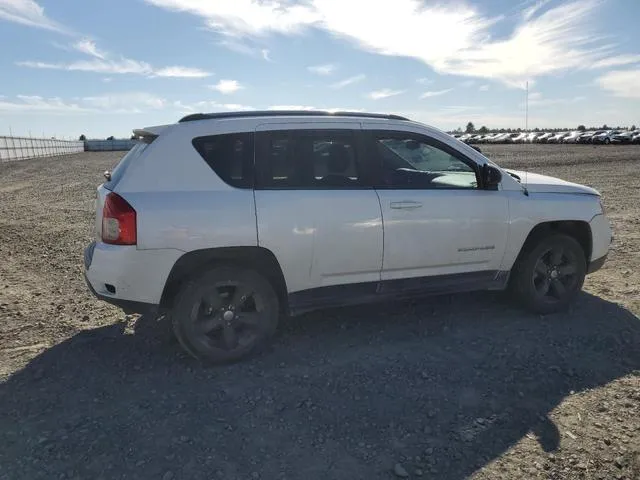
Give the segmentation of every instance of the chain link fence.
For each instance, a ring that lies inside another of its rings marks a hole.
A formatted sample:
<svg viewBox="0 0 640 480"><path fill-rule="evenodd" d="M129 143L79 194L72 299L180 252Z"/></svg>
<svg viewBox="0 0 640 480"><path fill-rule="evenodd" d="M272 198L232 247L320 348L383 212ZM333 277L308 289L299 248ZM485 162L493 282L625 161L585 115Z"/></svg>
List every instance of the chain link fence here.
<svg viewBox="0 0 640 480"><path fill-rule="evenodd" d="M24 137L0 136L0 162L14 161L34 158L66 155L83 152L84 150L84 142L53 139L44 139Z"/></svg>
<svg viewBox="0 0 640 480"><path fill-rule="evenodd" d="M86 151L126 151L131 149L137 142L137 140L122 139L106 140L87 139L85 142Z"/></svg>

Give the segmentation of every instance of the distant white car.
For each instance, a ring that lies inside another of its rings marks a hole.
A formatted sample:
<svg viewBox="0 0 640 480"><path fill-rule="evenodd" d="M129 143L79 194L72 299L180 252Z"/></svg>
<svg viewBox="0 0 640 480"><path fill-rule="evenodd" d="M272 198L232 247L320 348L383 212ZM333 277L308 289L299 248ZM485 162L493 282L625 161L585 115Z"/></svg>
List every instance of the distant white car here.
<svg viewBox="0 0 640 480"><path fill-rule="evenodd" d="M520 133L515 132L513 133L507 133L505 137L504 137L502 141L505 143L515 143L515 139L519 137L520 135Z"/></svg>
<svg viewBox="0 0 640 480"><path fill-rule="evenodd" d="M551 132L547 132L533 139L534 143L547 143L548 139L554 136L555 134Z"/></svg>
<svg viewBox="0 0 640 480"><path fill-rule="evenodd" d="M513 296L534 312L547 314L567 308L580 292L586 275L603 266L611 243L611 230L596 189L544 175L501 168L470 146L437 129L399 116L356 112L252 111L188 115L177 123L134 130L139 143L123 157L96 192L95 240L84 251L85 276L90 289L98 298L134 313L166 314L182 347L193 356L215 363L241 360L265 345L275 331L281 315L295 315L318 309L442 293L510 288Z"/></svg>
<svg viewBox="0 0 640 480"><path fill-rule="evenodd" d="M529 143L535 142L536 139L545 134L543 133L545 132L532 132L527 135L526 141Z"/></svg>
<svg viewBox="0 0 640 480"><path fill-rule="evenodd" d="M561 143L564 138L569 135L570 132L561 132L555 134L547 139L547 143Z"/></svg>
<svg viewBox="0 0 640 480"><path fill-rule="evenodd" d="M573 131L566 136L562 139L562 143L577 143L579 138L585 132L579 131Z"/></svg>
<svg viewBox="0 0 640 480"><path fill-rule="evenodd" d="M529 135L530 134L526 132L522 132L515 137L513 139L513 143L524 143L527 139Z"/></svg>

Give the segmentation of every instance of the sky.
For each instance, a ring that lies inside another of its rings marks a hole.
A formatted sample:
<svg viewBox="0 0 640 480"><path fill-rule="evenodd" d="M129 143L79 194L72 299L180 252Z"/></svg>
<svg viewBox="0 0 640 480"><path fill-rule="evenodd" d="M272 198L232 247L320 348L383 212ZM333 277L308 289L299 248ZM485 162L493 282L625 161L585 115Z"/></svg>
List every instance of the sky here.
<svg viewBox="0 0 640 480"><path fill-rule="evenodd" d="M528 127L627 126L640 123L640 0L113 0L0 0L0 133L76 139L81 133L91 138L128 137L134 128L172 123L188 113L257 109L331 109L400 114L445 130L464 128L469 121L492 128L525 128L525 97L528 83Z"/></svg>

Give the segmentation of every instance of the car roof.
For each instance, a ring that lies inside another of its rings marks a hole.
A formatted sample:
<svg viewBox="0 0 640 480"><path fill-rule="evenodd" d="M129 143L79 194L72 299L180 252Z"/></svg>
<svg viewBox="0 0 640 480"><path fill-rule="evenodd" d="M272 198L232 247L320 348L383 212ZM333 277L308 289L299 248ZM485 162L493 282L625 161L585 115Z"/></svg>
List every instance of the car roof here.
<svg viewBox="0 0 640 480"><path fill-rule="evenodd" d="M203 113L193 113L181 118L177 123L182 123L194 121L205 120L239 118L268 117L282 117L319 116L369 118L410 121L409 119L400 115L346 111L303 110L257 110L253 111L239 111L225 112Z"/></svg>

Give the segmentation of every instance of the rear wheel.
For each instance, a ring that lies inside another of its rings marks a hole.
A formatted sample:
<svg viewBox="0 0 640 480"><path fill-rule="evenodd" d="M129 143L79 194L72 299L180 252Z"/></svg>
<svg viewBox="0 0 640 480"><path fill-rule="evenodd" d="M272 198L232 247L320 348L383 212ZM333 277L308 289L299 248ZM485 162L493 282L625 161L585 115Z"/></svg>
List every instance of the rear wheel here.
<svg viewBox="0 0 640 480"><path fill-rule="evenodd" d="M608 138L605 138L604 140L604 144L609 145L611 142L612 141Z"/></svg>
<svg viewBox="0 0 640 480"><path fill-rule="evenodd" d="M568 306L581 290L586 273L586 263L585 254L579 243L572 237L561 234L554 234L541 239L524 253L516 266L512 280L512 289L522 303L531 311L542 314L548 314L563 310Z"/></svg>
<svg viewBox="0 0 640 480"><path fill-rule="evenodd" d="M257 272L242 267L222 266L217 267L186 283L179 294L174 308L171 314L174 332L181 345L188 353L208 363L227 363L240 360L263 348L277 328L279 316L278 298L269 282Z"/></svg>

